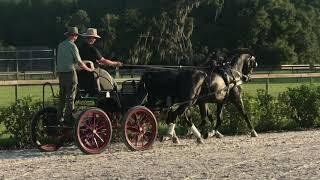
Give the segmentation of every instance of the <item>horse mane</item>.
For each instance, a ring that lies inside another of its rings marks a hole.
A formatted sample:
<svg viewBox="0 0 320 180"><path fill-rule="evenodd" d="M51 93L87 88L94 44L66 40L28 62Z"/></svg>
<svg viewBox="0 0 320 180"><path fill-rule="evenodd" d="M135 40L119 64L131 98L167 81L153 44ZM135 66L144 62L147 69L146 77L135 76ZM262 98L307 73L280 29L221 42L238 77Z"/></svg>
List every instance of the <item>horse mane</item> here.
<svg viewBox="0 0 320 180"><path fill-rule="evenodd" d="M251 49L247 48L238 48L236 49L235 49L231 51L230 50L230 54L235 54L233 55L239 54L237 55L244 54L249 54L254 55L254 53Z"/></svg>
<svg viewBox="0 0 320 180"><path fill-rule="evenodd" d="M247 54L254 55L253 51L248 48L238 48L230 51L220 50L214 50L213 52L209 53L204 63L200 63L202 67L206 67L210 69L215 67L218 65L220 65L221 67L222 64L227 65L233 65L242 54Z"/></svg>
<svg viewBox="0 0 320 180"><path fill-rule="evenodd" d="M251 49L247 48L239 48L235 49L231 51L230 52L228 56L228 60L229 60L231 65L232 65L236 62L237 58L238 58L243 54L247 54L254 55L253 51Z"/></svg>

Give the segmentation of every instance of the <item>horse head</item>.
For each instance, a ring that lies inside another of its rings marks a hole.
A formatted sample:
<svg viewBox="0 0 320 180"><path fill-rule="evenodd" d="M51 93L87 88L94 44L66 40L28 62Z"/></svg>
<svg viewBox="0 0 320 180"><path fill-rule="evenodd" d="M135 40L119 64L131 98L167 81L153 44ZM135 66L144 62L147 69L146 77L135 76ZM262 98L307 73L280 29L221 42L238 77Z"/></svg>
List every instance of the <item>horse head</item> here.
<svg viewBox="0 0 320 180"><path fill-rule="evenodd" d="M252 79L250 77L255 67L256 68L258 66L255 56L249 53L242 53L244 54L240 54L234 58L233 59L231 65L232 69L239 74L242 80L246 82Z"/></svg>

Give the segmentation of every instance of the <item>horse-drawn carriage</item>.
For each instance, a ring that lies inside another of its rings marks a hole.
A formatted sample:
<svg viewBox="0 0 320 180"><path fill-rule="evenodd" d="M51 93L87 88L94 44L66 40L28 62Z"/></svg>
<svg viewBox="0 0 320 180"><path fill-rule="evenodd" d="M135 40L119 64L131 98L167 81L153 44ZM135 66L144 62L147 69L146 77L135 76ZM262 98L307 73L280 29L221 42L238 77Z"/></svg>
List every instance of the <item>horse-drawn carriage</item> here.
<svg viewBox="0 0 320 180"><path fill-rule="evenodd" d="M196 104L199 106L202 122L202 136L191 120L186 116L187 124L190 128L191 132L196 136L198 143L203 143L202 138L208 136L210 128L206 127L207 122L214 124L212 117L209 113L207 103L217 103L217 123L215 123L214 131L217 135L221 135L218 130L222 120L222 111L224 106L229 100L234 103L244 117L252 136L258 136L245 111L241 95L241 89L240 85L243 81L247 81L256 65L255 57L248 53L240 53L233 57L228 68L229 73L230 83L225 82L225 78L221 74L214 66L207 66L200 69L198 67L191 69L167 69L162 71L150 72L144 73L141 78L141 82L132 80L124 82L120 90L116 89L109 91L100 90L99 83L93 73L81 71L78 74L79 83L78 87L77 100L93 100L94 105L77 112L74 116L76 120L73 127L65 126L57 117L57 112L56 108L48 107L41 110L36 114L32 122L32 139L34 144L42 151L55 151L62 145L70 130L73 130L73 139L82 151L89 154L94 154L102 152L110 142L113 130L120 131L127 147L132 150L145 150L151 147L157 136L157 121L152 111L156 109L161 111L165 109L169 112L166 121L168 125L168 135L172 137L173 142L179 142L174 130L177 116L186 115L187 110L191 106Z"/></svg>
<svg viewBox="0 0 320 180"><path fill-rule="evenodd" d="M91 103L91 107L79 107L77 111L73 113L74 121L74 126L66 126L57 116L57 109L54 107L45 107L36 113L32 121L32 140L38 149L48 152L55 151L59 148L67 141L74 140L79 149L88 154L96 154L102 152L111 141L113 131L119 132L123 138L125 143L130 150L145 150L151 147L157 136L157 122L153 113L148 108L139 105L142 103L143 97L140 98L137 93L138 81L133 80L129 80L122 83L122 88L119 90L115 88L111 90L101 90L99 81L93 72L77 71L79 82L77 92L76 101L87 101L86 103ZM52 87L50 83L46 83L43 88L48 84Z"/></svg>

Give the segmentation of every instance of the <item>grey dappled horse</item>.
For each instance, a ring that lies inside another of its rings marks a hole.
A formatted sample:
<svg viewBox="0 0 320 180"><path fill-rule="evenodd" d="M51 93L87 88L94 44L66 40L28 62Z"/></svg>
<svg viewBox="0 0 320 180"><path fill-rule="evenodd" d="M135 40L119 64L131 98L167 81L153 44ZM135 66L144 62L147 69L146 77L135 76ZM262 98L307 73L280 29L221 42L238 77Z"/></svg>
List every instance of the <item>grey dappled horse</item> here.
<svg viewBox="0 0 320 180"><path fill-rule="evenodd" d="M249 81L251 75L254 68L257 67L257 64L254 56L248 53L241 53L232 59L228 69L229 73L228 77L231 77L231 83L227 86L224 79L221 74L211 68L206 69L207 76L203 85L200 97L197 102L199 107L202 121L201 124L202 128L202 132L205 138L214 135L219 138L224 137L218 130L221 125L222 121L223 110L227 102L232 102L242 114L248 127L251 131L251 136L256 137L258 136L252 125L246 112L244 108L242 97L242 90L240 85L244 82ZM216 115L217 119L216 125L212 133L209 133L205 127L208 122L213 123L213 119L209 112L207 103L216 103L217 105Z"/></svg>

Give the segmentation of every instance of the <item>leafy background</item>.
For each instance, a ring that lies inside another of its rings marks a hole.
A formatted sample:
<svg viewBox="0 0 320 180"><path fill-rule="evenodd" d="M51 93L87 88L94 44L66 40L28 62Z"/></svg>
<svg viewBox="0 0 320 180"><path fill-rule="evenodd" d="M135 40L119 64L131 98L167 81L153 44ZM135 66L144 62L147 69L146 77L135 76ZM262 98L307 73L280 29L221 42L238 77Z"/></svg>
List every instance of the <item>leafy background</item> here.
<svg viewBox="0 0 320 180"><path fill-rule="evenodd" d="M53 48L64 38L65 26L78 26L82 32L88 27L97 27L102 38L98 43L100 48L107 57L120 59L128 63L153 64L195 64L205 59L208 53L214 50L230 50L238 48L250 48L259 58L259 63L263 65L296 64L318 64L319 60L320 12L320 0L191 0L76 0L0 0L0 49L28 47L33 46L43 46Z"/></svg>

